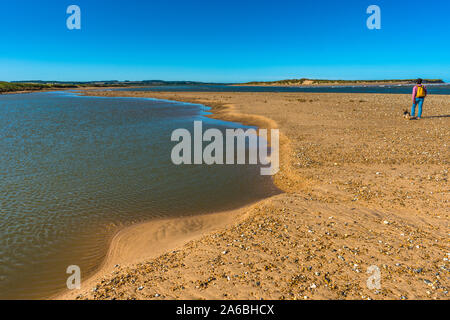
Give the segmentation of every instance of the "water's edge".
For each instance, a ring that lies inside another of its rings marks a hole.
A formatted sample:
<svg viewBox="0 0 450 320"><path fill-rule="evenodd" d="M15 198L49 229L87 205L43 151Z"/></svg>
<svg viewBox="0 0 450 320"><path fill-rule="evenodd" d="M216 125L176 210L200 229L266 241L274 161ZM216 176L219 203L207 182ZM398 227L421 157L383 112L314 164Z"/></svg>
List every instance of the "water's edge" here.
<svg viewBox="0 0 450 320"><path fill-rule="evenodd" d="M212 212L207 214L201 214L185 217L176 217L160 219L156 218L125 226L109 236L106 253L101 264L86 276L82 283L82 289L77 291L65 289L58 293L46 298L52 300L73 300L84 291L89 291L106 275L112 272L116 265L125 266L130 266L181 248L188 242L204 236L212 232L225 229L234 224L252 207L257 205L278 194L283 193L275 184L272 177L271 193L266 197L232 210ZM178 103L184 103L203 106L208 111L203 113L204 117L255 127L274 127L274 121L263 116L257 125L251 115L238 113L229 105L218 103L214 103L210 106L185 100L170 100L147 97L134 97L138 99L148 99ZM167 235L164 239L160 239L152 248L135 252L124 257L123 252L133 251L135 245L161 231ZM185 226L194 224L203 226L180 236L179 230ZM98 97L94 94L90 95L87 91L81 91L83 96ZM128 96L121 96L113 95L106 97L123 98L131 98ZM233 121L227 118L232 113ZM265 121L271 125L265 125Z"/></svg>

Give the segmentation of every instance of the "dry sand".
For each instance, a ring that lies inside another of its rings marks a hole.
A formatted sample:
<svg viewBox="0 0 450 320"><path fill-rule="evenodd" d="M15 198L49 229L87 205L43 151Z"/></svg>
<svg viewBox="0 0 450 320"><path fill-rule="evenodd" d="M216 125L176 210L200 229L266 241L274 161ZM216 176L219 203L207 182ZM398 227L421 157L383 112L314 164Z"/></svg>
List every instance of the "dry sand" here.
<svg viewBox="0 0 450 320"><path fill-rule="evenodd" d="M186 92L170 93L146 92L89 92L93 95L147 97L201 103L212 107L213 117L268 128L279 128L281 132L280 150L281 170L274 178L274 182L284 193L230 213L151 222L125 229L113 239L108 257L99 272L84 283L81 290L63 293L58 299L352 299L447 299L450 285L449 171L450 96L430 96L425 102L423 120L411 121L402 118L403 109L410 108L410 95L294 93L215 93ZM370 275L366 271L372 266L379 268L381 275L381 289L371 289L366 285Z"/></svg>

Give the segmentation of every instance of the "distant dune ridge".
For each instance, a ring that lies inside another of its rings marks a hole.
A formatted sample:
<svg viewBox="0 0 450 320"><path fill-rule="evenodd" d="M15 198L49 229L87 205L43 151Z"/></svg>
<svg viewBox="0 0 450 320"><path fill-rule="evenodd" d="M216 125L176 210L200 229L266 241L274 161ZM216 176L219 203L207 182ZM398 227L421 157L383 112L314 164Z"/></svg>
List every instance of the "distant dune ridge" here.
<svg viewBox="0 0 450 320"><path fill-rule="evenodd" d="M416 79L403 79L381 80L338 80L316 79L300 78L302 79L290 79L275 81L251 82L240 84L238 85L247 85L270 86L287 86L310 85L350 85L348 84L358 85L371 84L371 85L394 84L414 84L416 81ZM440 84L445 83L442 79L424 79L423 82L424 83Z"/></svg>

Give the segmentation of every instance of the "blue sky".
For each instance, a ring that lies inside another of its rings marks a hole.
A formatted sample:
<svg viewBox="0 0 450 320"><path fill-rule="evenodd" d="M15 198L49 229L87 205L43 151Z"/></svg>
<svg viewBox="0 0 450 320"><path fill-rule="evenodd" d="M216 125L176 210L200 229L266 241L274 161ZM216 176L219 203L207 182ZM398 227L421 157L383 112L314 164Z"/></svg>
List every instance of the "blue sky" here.
<svg viewBox="0 0 450 320"><path fill-rule="evenodd" d="M33 0L11 1L1 0L0 13L0 80L8 81L37 79L50 80L143 80L150 79L231 82L258 80L275 80L299 77L345 79L442 78L450 82L450 0L314 0L277 1L257 0L192 0L188 1L168 0ZM66 8L74 3L81 8L81 30L68 30L66 26ZM368 30L366 8L373 3L381 7L382 30Z"/></svg>

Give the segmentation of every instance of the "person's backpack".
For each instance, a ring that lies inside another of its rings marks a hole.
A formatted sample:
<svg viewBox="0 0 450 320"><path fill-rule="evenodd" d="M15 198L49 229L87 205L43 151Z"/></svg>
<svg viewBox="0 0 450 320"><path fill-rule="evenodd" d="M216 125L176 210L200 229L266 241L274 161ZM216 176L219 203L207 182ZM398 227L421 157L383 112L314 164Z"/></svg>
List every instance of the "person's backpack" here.
<svg viewBox="0 0 450 320"><path fill-rule="evenodd" d="M417 92L416 97L419 98L424 98L426 95L426 91L424 86L423 85L419 85L418 87L417 85Z"/></svg>

